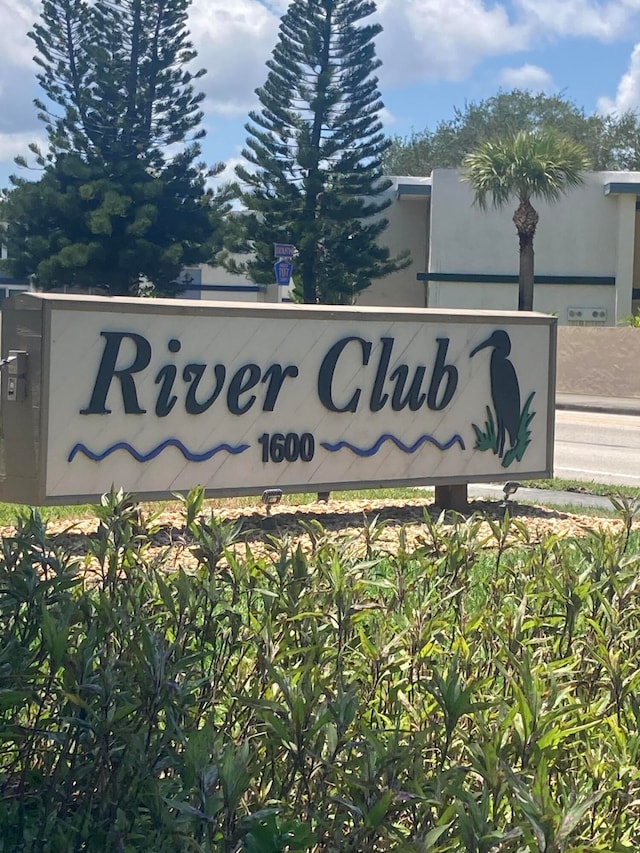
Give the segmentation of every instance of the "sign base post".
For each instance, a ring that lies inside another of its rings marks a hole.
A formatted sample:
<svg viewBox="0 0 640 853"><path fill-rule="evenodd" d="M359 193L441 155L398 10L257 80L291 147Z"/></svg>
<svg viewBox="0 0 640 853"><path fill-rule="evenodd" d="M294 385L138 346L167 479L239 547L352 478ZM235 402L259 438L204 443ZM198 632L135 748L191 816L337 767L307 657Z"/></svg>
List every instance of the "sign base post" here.
<svg viewBox="0 0 640 853"><path fill-rule="evenodd" d="M467 484L457 484L455 485L443 485L435 486L435 494L434 503L443 510L452 510L458 512L465 512L468 508L468 489Z"/></svg>

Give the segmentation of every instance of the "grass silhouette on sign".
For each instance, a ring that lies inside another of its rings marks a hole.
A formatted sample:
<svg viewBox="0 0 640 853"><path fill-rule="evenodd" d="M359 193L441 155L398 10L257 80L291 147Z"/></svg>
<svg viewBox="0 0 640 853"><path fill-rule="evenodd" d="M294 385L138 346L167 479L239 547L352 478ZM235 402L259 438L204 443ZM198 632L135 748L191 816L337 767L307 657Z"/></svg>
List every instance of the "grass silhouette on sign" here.
<svg viewBox="0 0 640 853"><path fill-rule="evenodd" d="M490 407L486 406L487 418L483 429L472 423L476 438L475 450L485 451L490 450L502 458L502 467L507 468L515 461L521 461L525 452L531 441L530 423L536 413L529 410L536 392L532 392L527 399L521 412L516 435L511 447L505 453L500 453L498 432L493 413Z"/></svg>

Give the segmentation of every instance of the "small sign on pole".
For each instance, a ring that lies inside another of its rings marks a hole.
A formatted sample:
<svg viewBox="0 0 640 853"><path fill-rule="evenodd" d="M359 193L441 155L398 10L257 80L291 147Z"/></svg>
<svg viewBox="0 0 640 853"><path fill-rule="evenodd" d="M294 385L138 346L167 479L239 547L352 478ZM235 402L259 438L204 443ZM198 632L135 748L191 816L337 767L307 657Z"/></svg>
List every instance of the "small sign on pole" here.
<svg viewBox="0 0 640 853"><path fill-rule="evenodd" d="M293 268L293 264L285 259L281 259L274 264L277 286L285 287L289 287Z"/></svg>
<svg viewBox="0 0 640 853"><path fill-rule="evenodd" d="M295 247L293 244L279 243L274 243L274 257L279 258L293 258L295 254Z"/></svg>
<svg viewBox="0 0 640 853"><path fill-rule="evenodd" d="M290 301L290 292L291 278L293 270L293 264L287 259L282 258L274 264L274 268L277 286L277 302Z"/></svg>

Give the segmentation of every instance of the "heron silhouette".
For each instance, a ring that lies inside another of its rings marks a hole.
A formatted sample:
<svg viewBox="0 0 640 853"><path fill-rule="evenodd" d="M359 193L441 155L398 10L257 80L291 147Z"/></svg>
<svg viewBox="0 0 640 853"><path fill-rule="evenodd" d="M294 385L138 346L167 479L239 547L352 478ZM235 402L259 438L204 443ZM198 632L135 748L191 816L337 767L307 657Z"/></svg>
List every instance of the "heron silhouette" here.
<svg viewBox="0 0 640 853"><path fill-rule="evenodd" d="M496 430L497 446L494 451L501 459L504 453L505 439L508 433L512 449L516 444L521 415L520 406L520 390L516 372L508 357L511 351L511 341L508 333L503 330L496 330L488 338L473 349L469 357L475 356L479 351L488 347L494 347L490 360L490 376L491 396L496 416Z"/></svg>

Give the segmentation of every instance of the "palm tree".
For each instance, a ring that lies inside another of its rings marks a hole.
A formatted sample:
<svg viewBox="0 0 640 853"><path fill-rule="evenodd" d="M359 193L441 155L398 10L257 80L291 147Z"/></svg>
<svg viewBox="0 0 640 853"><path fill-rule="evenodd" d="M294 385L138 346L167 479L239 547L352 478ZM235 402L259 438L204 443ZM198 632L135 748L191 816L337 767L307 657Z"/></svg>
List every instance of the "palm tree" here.
<svg viewBox="0 0 640 853"><path fill-rule="evenodd" d="M539 217L537 212L531 203L531 199L541 199L546 202L555 202L570 189L583 183L582 172L590 168L587 152L579 143L550 131L522 131L509 137L483 143L465 157L462 170L463 180L469 181L475 193L474 203L485 210L489 200L494 208L503 208L513 196L520 201L512 219L518 234L520 249L518 311L533 310L534 274L534 260L533 241Z"/></svg>

